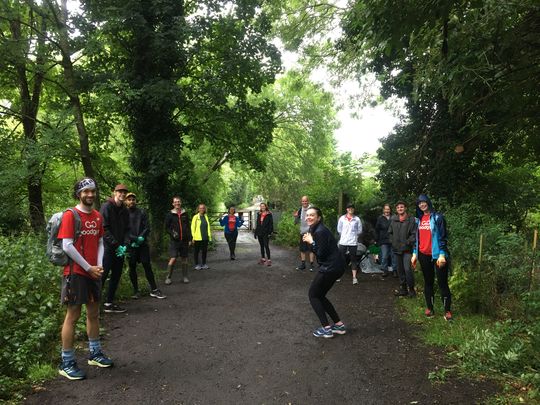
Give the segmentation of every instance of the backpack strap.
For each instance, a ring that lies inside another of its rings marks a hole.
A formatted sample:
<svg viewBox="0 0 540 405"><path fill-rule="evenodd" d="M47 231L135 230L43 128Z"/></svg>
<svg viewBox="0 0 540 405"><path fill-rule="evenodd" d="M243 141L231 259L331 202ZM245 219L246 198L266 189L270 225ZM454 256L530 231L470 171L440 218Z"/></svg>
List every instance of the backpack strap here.
<svg viewBox="0 0 540 405"><path fill-rule="evenodd" d="M73 214L74 222L73 244L75 244L81 233L81 220L80 216L77 211L73 208L69 208L65 211L69 211ZM73 273L73 259L71 259L68 255L68 260L70 268L69 277L70 275L70 278ZM81 243L81 245L81 251L83 248Z"/></svg>

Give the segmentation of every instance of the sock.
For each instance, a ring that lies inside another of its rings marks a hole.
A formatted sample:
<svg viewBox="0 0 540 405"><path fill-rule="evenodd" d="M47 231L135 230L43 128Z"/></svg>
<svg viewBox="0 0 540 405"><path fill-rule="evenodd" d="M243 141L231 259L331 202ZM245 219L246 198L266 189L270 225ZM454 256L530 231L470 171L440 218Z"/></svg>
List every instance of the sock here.
<svg viewBox="0 0 540 405"><path fill-rule="evenodd" d="M93 339L89 338L89 350L91 355L92 355L101 351L101 345L100 340L99 338Z"/></svg>
<svg viewBox="0 0 540 405"><path fill-rule="evenodd" d="M67 349L69 350L62 349L61 354L62 362L66 363L68 362L75 361L75 353L74 349Z"/></svg>

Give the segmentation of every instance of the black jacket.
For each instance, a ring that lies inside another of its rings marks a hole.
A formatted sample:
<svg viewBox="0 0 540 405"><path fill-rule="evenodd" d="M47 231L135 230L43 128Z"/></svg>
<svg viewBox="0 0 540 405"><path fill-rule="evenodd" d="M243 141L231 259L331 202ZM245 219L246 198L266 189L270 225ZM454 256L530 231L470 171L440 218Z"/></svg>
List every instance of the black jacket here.
<svg viewBox="0 0 540 405"><path fill-rule="evenodd" d="M260 210L257 214L256 223L256 227L254 231L255 236L264 236L264 235L268 236L272 234L273 232L273 219L272 214L269 210L263 221L261 225L260 218L261 214Z"/></svg>
<svg viewBox="0 0 540 405"><path fill-rule="evenodd" d="M128 208L129 216L130 242L136 242L137 238L141 236L145 238L144 243L140 244L141 246L147 243L147 237L150 232L150 226L146 212L142 209L135 207L133 208Z"/></svg>
<svg viewBox="0 0 540 405"><path fill-rule="evenodd" d="M116 249L118 246L123 245L127 246L130 241L129 214L128 210L124 205L118 206L115 204L114 199L110 198L101 206L100 212L103 218L104 234L104 243L105 249L112 250Z"/></svg>
<svg viewBox="0 0 540 405"><path fill-rule="evenodd" d="M171 210L167 214L165 220L165 227L171 239L175 241L182 241L188 243L192 240L191 227L190 220L186 211L182 209L180 216L180 221L177 213Z"/></svg>
<svg viewBox="0 0 540 405"><path fill-rule="evenodd" d="M343 274L345 270L345 261L344 257L338 248L336 239L325 225L319 222L319 223L311 227L309 232L310 232L313 238L314 242L312 245L312 250L316 255L318 264L320 265L319 271L324 273L327 272L337 272Z"/></svg>
<svg viewBox="0 0 540 405"><path fill-rule="evenodd" d="M416 239L416 222L414 217L408 216L407 217L404 222L401 222L398 215L393 215L390 220L390 225L388 229L388 237L392 244L392 250L396 253L400 254L413 251Z"/></svg>
<svg viewBox="0 0 540 405"><path fill-rule="evenodd" d="M390 244L391 242L388 236L388 229L390 224L391 218L387 219L384 215L378 217L375 228L376 234L376 241L379 246L385 244Z"/></svg>

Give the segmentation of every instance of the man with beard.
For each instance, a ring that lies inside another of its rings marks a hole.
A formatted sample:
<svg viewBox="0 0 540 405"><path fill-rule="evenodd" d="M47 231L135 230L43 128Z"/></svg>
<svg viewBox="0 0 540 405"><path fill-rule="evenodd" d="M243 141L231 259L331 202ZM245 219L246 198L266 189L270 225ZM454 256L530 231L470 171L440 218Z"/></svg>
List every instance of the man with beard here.
<svg viewBox="0 0 540 405"><path fill-rule="evenodd" d="M124 204L125 197L128 191L127 187L123 184L119 184L115 187L113 197L108 199L101 207L100 212L103 218L104 236L104 248L103 266L104 268L103 281L104 286L110 272L111 276L107 296L104 306L104 312L109 313L122 313L127 310L113 303L120 280L124 262L124 258L129 242L129 213Z"/></svg>
<svg viewBox="0 0 540 405"><path fill-rule="evenodd" d="M103 241L104 230L102 217L99 212L93 209L93 205L96 194L96 182L90 178L84 178L76 183L74 187L74 197L80 201L73 210L68 210L64 213L57 237L62 240L62 248L70 260L64 268L62 285L61 300L67 309L61 332L62 346L61 357L62 361L59 367L59 374L71 380L78 380L86 378L86 373L77 366L74 350L74 336L75 326L80 316L82 305L86 305L87 320L86 324L89 343L89 353L88 364L105 368L113 366L113 361L103 354L99 337L99 305L102 285L101 280L103 269L102 265L104 248ZM75 214L80 217L80 232L76 236L75 222Z"/></svg>

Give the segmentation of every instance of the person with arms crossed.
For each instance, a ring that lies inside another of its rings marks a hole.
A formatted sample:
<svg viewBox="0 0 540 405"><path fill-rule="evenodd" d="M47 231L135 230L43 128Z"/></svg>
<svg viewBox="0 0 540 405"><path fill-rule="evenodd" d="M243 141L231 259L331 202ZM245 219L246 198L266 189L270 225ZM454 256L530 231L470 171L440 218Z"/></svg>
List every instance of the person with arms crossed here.
<svg viewBox="0 0 540 405"><path fill-rule="evenodd" d="M306 270L306 253L309 253L310 265L309 270L313 272L313 265L315 260L315 256L310 247L303 239L303 235L309 230L309 226L306 221L306 217L307 211L311 206L309 202L309 198L306 196L302 196L301 201L301 206L298 210L294 212L294 223L299 225L300 237L299 246L300 254L300 258L301 262L296 268L296 270Z"/></svg>
<svg viewBox="0 0 540 405"><path fill-rule="evenodd" d="M74 344L75 326L81 314L82 305L86 305L86 325L89 342L89 353L88 364L104 368L113 367L113 361L103 353L99 335L99 306L102 285L101 280L103 269L102 265L104 249L103 240L104 231L102 217L93 207L96 194L96 182L90 178L85 178L74 184L74 196L79 202L74 209L80 218L81 229L78 237L76 238L75 222L74 213L69 210L64 213L57 237L62 240L62 248L69 258L69 262L64 268L63 273L61 297L62 304L66 305L66 314L61 330L62 350L61 355L62 361L59 367L59 374L71 380L79 380L86 378L86 373L78 367L75 357Z"/></svg>

